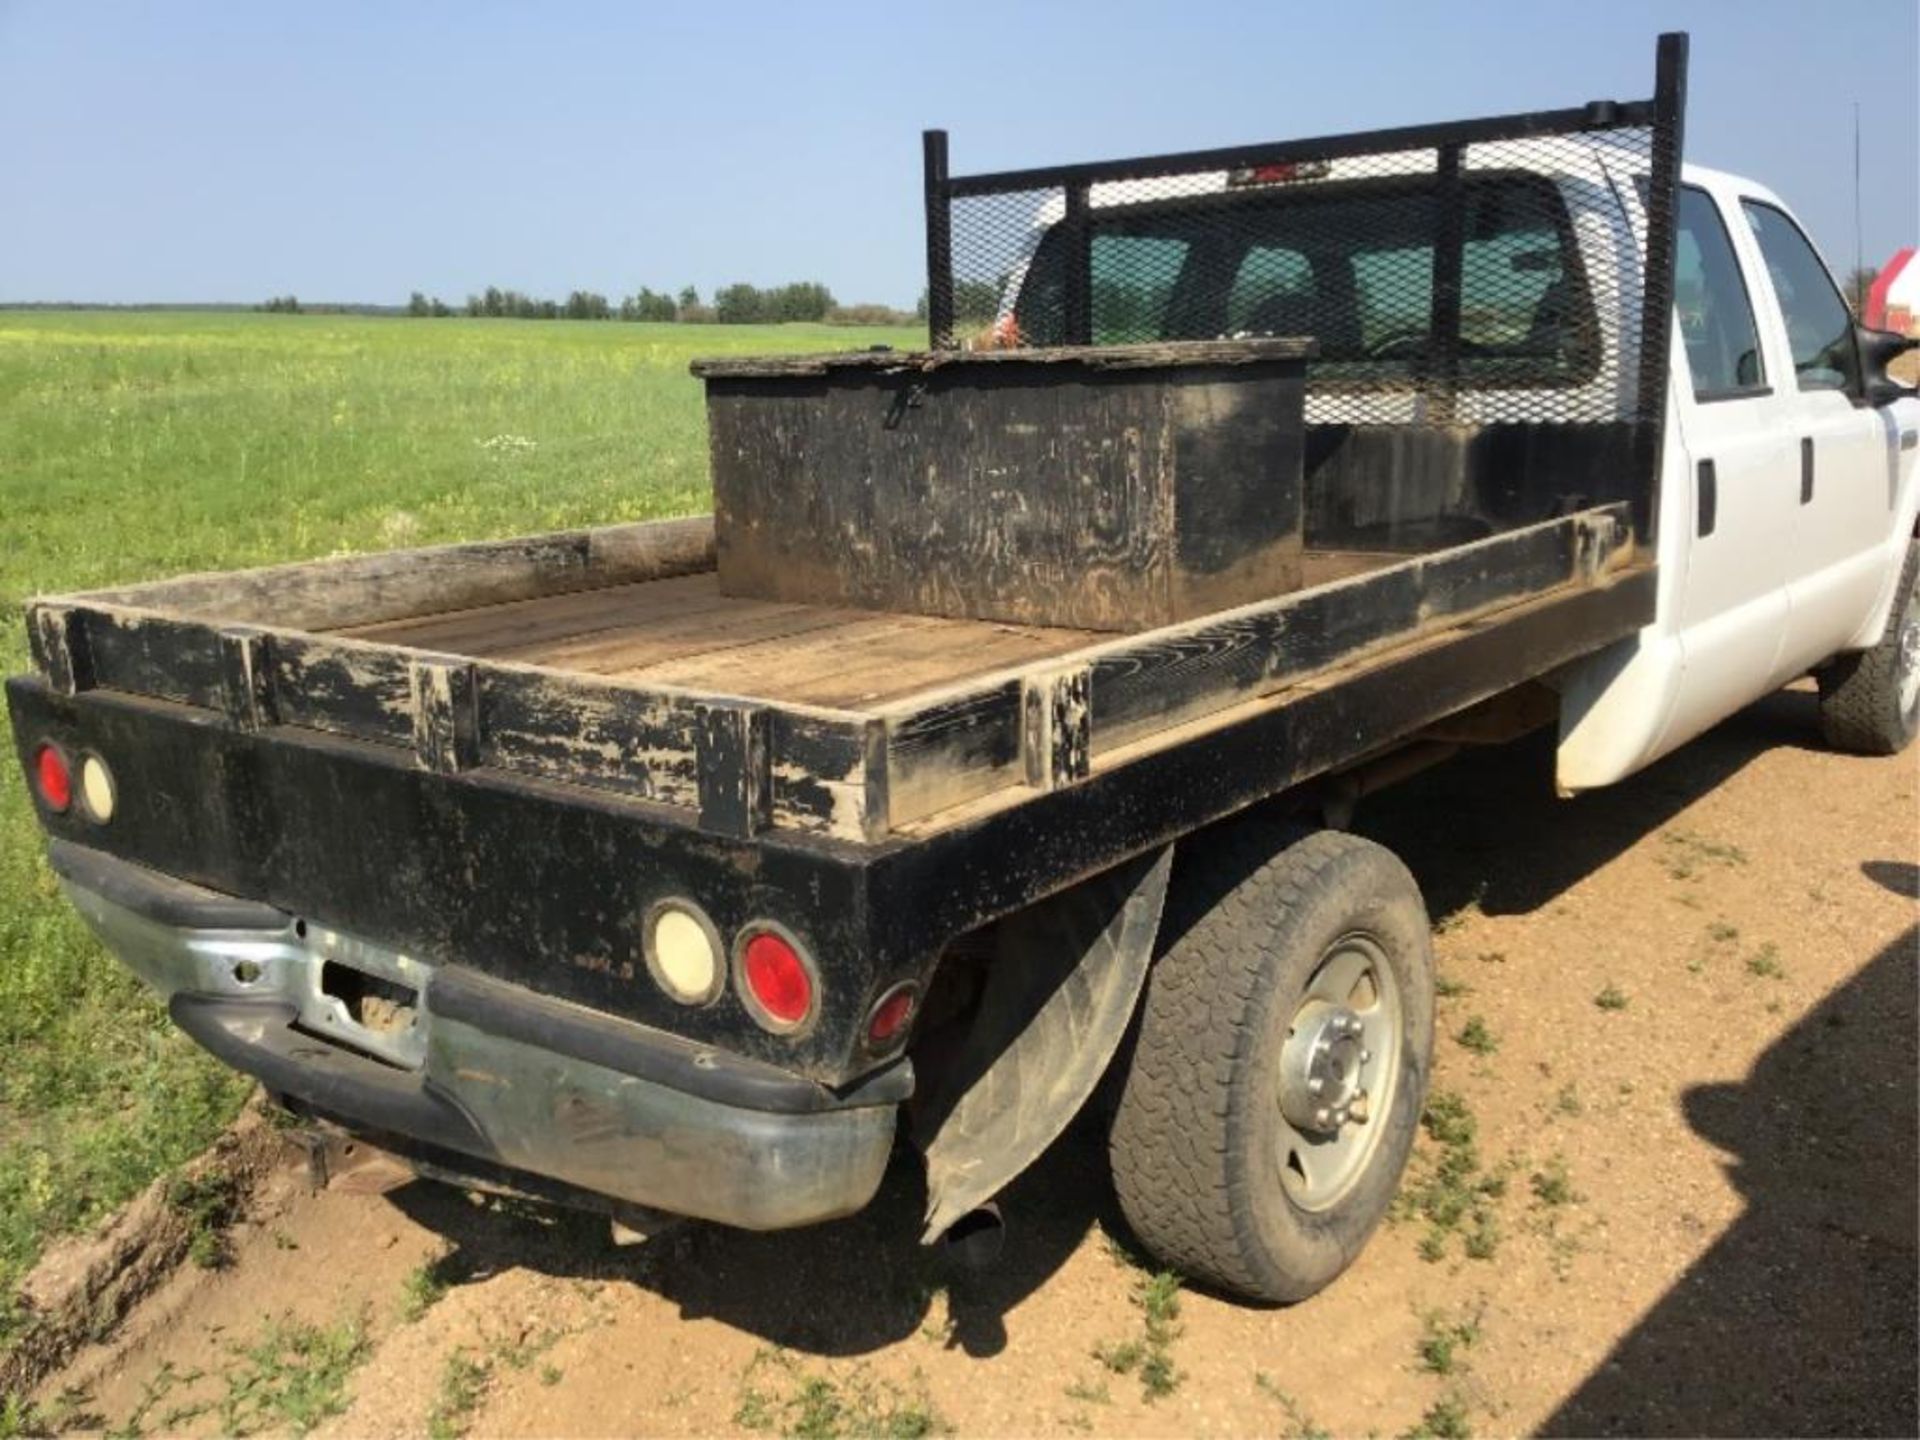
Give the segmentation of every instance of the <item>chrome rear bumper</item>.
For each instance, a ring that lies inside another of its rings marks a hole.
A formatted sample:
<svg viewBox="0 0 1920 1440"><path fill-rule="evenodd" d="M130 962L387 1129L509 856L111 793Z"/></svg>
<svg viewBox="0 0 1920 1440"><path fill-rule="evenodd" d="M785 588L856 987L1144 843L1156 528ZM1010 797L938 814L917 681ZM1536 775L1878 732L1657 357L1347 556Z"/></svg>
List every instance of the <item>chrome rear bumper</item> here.
<svg viewBox="0 0 1920 1440"><path fill-rule="evenodd" d="M547 997L455 965L435 965L304 922L266 905L223 896L85 848L55 841L50 858L76 908L112 950L167 1000L174 1022L224 1062L340 1123L546 1177L629 1204L754 1229L789 1228L853 1213L873 1197L891 1150L898 1104L911 1092L911 1071L902 1061L842 1094L797 1075ZM373 1014L355 1009L325 975L338 966L389 999Z"/></svg>

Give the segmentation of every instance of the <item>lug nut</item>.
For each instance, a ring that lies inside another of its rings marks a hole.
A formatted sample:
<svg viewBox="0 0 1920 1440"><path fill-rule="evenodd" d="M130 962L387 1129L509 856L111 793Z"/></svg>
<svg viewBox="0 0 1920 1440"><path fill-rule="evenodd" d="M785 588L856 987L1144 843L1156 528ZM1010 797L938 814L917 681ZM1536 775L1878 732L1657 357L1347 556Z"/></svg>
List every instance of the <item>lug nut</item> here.
<svg viewBox="0 0 1920 1440"><path fill-rule="evenodd" d="M1328 1128L1331 1118L1329 1110L1323 1107L1317 1110L1314 1117L1316 1126L1322 1129Z"/></svg>
<svg viewBox="0 0 1920 1440"><path fill-rule="evenodd" d="M1362 1064L1369 1063L1372 1058L1370 1050L1363 1048L1360 1052L1360 1060Z"/></svg>
<svg viewBox="0 0 1920 1440"><path fill-rule="evenodd" d="M1356 1121L1363 1123L1368 1119L1370 1107L1367 1092L1361 1091L1354 1096L1347 1107L1347 1113Z"/></svg>
<svg viewBox="0 0 1920 1440"><path fill-rule="evenodd" d="M1308 1080L1308 1093L1318 1096L1324 1089L1324 1080L1317 1075Z"/></svg>

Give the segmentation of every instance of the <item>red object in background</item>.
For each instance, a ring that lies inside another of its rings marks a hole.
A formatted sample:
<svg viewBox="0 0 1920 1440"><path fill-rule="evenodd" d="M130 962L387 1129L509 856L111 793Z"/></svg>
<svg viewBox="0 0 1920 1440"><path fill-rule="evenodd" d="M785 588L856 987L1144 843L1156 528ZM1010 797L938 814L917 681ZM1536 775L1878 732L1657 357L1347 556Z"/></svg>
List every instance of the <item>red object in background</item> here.
<svg viewBox="0 0 1920 1440"><path fill-rule="evenodd" d="M1868 292L1862 316L1863 324L1876 329L1905 328L1894 322L1888 313L1888 298L1895 281L1914 260L1916 252L1914 247L1904 247L1878 272ZM1904 324L1911 325L1914 317L1910 311Z"/></svg>
<svg viewBox="0 0 1920 1440"><path fill-rule="evenodd" d="M783 1026L797 1025L809 1016L813 1003L813 982L804 962L791 944L781 936L771 931L760 931L749 939L743 951L742 968L747 988L768 1018Z"/></svg>
<svg viewBox="0 0 1920 1440"><path fill-rule="evenodd" d="M53 811L63 813L69 809L72 799L72 779L69 764L64 754L53 744L42 744L36 754L34 764L35 784L42 800Z"/></svg>

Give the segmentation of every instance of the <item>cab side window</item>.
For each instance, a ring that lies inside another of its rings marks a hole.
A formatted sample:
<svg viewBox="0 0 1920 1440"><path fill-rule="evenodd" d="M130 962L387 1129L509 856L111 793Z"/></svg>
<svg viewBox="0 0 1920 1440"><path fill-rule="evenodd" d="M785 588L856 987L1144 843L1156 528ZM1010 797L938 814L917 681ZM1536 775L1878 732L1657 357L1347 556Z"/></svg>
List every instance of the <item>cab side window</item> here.
<svg viewBox="0 0 1920 1440"><path fill-rule="evenodd" d="M1819 256L1793 221L1777 208L1747 199L1741 205L1760 248L1787 330L1795 369L1801 390L1855 390L1859 368L1852 316Z"/></svg>
<svg viewBox="0 0 1920 1440"><path fill-rule="evenodd" d="M1679 192L1675 300L1696 400L1704 401L1765 392L1765 373L1751 301L1719 209L1707 193L1688 185Z"/></svg>

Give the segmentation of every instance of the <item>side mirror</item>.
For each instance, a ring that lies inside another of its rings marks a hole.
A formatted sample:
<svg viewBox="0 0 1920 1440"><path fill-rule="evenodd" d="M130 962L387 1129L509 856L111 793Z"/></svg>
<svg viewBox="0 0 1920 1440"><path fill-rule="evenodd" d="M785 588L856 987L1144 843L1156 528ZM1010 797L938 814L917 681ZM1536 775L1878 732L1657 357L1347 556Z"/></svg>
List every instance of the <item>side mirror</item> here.
<svg viewBox="0 0 1920 1440"><path fill-rule="evenodd" d="M1911 350L1920 349L1920 338L1856 325L1858 354L1861 362L1864 398L1869 405L1880 406L1914 394L1915 386L1890 377L1888 370L1894 361Z"/></svg>

